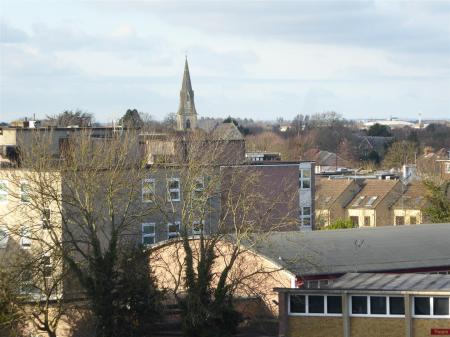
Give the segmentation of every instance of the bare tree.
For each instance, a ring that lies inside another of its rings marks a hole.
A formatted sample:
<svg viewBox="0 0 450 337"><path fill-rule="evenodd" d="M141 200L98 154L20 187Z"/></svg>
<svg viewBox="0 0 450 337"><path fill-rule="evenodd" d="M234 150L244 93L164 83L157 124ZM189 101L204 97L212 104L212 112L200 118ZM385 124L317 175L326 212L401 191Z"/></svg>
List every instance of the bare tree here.
<svg viewBox="0 0 450 337"><path fill-rule="evenodd" d="M64 300L87 298L96 323L96 336L114 336L119 324L129 323L132 331L132 324L140 323L122 320L123 308L128 306L130 316L137 307L125 294L119 294L119 289L131 289L132 285L123 283L133 280L124 276L123 259L133 246L130 242L136 242L143 216L153 213L152 207L143 208L140 202L141 184L146 172L146 164L138 143L138 135L130 131L120 131L109 138L96 139L89 131L82 131L70 137L61 149L61 155L55 158L49 150L52 134L37 134L31 146L23 147L22 164L21 176L11 177L14 182L26 181L29 187L27 203L21 203L20 207L26 208L28 212L21 212L30 216L30 225L37 214L42 215L42 221L31 232L32 237L38 244L60 257L63 265L61 270L70 275L64 278ZM147 302L150 307L153 294L144 293L150 297ZM148 284L154 284L148 273ZM42 231L46 232L44 236L34 234ZM49 322L38 322L43 325L53 324Z"/></svg>
<svg viewBox="0 0 450 337"><path fill-rule="evenodd" d="M189 135L182 165L174 167L163 165L153 168L153 176L161 176L167 183L166 190L161 194L156 192L152 203L158 208L161 218L170 224L175 224L179 220L178 235L171 244L155 247L152 254L158 267L164 270L161 274L170 275L168 281L175 297L182 309L183 317L183 331L185 336L225 336L234 333L240 320L240 316L234 306L234 296L239 293L255 294L261 295L255 282L257 275L267 275L279 271L277 267L272 267L256 262L251 267L241 268L252 253L252 248L263 241L272 231L285 228L296 223L293 213L277 214L278 206L292 200L282 200L281 195L276 193L267 198L268 194L263 189L263 179L255 166L233 166L220 168L217 164L227 151L227 143L209 141L204 135L194 133ZM169 254L164 247L169 247Z"/></svg>

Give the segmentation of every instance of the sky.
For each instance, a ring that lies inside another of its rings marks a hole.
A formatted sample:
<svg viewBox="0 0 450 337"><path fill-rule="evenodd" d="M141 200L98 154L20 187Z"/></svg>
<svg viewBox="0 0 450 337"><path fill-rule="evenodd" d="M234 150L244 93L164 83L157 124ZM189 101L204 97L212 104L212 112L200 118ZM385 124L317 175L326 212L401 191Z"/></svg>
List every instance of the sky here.
<svg viewBox="0 0 450 337"><path fill-rule="evenodd" d="M159 119L177 110L185 57L187 54L198 117L238 117L259 120L292 119L295 115L329 111L335 111L347 118L390 118L416 119L420 111L425 119L450 118L450 1L423 0L419 1L330 1L265 1L227 0L183 1L179 0L151 1L0 0L0 121L8 121L27 116L41 118L67 110L80 109L94 114L97 121L108 122L119 118L131 107Z"/></svg>

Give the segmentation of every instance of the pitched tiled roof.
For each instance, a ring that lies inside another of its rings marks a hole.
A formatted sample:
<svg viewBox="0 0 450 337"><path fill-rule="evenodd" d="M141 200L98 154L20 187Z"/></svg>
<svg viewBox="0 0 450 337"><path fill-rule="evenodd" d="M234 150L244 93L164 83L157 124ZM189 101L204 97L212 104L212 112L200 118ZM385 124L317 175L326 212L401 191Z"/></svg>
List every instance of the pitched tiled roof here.
<svg viewBox="0 0 450 337"><path fill-rule="evenodd" d="M427 190L420 181L418 182L414 182L405 187L406 189L402 196L397 200L393 207L397 209L420 209L424 207L427 201L426 198Z"/></svg>
<svg viewBox="0 0 450 337"><path fill-rule="evenodd" d="M384 199L393 189L397 184L402 184L398 181L394 180L366 179L363 185L361 190L350 203L349 206L351 208L373 208L377 206L380 201ZM373 197L371 204L370 201L370 197ZM400 194L397 196L400 197Z"/></svg>
<svg viewBox="0 0 450 337"><path fill-rule="evenodd" d="M331 206L337 199L353 182L353 180L341 179L335 179L321 178L317 177L315 181L315 185L316 189L315 194L316 203L316 208L326 208Z"/></svg>

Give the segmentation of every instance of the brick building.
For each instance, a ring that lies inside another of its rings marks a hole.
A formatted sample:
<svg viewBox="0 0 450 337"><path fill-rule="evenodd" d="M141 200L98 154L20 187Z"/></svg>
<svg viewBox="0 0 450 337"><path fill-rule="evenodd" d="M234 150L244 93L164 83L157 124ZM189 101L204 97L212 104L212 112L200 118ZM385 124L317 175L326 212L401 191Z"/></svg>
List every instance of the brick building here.
<svg viewBox="0 0 450 337"><path fill-rule="evenodd" d="M450 334L450 275L398 274L364 273L350 273L343 276L325 288L295 289L276 289L279 293L279 336L300 337L405 337L421 337Z"/></svg>

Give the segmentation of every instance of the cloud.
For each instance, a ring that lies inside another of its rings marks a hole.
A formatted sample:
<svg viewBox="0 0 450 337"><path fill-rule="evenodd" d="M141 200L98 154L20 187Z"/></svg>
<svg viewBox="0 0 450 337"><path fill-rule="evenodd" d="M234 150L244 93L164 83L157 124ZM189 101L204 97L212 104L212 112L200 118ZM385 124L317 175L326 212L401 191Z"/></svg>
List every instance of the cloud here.
<svg viewBox="0 0 450 337"><path fill-rule="evenodd" d="M19 43L26 42L29 38L28 34L25 31L12 27L2 20L0 22L0 43Z"/></svg>

